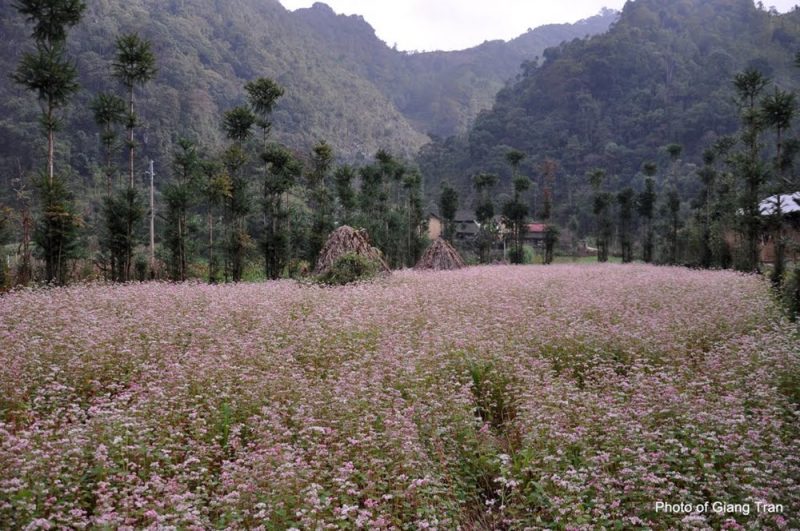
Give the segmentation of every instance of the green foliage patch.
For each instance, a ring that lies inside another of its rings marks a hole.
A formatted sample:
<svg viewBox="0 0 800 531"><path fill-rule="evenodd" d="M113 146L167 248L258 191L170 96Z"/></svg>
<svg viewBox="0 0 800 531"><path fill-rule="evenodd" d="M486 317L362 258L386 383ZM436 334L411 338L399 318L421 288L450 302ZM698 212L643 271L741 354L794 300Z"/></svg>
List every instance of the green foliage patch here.
<svg viewBox="0 0 800 531"><path fill-rule="evenodd" d="M380 270L379 264L376 263L368 258L356 253L346 253L335 260L329 271L319 276L319 281L325 284L332 285L344 285L374 278Z"/></svg>

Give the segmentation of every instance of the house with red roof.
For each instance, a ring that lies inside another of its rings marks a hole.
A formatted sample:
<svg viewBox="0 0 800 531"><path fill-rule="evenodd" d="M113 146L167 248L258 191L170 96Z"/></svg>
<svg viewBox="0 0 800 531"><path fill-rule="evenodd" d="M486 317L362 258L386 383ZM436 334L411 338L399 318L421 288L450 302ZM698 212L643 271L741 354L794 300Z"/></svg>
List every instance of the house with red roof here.
<svg viewBox="0 0 800 531"><path fill-rule="evenodd" d="M548 226L544 223L530 223L526 225L526 230L523 239L523 243L535 247L540 247L544 246L545 235Z"/></svg>

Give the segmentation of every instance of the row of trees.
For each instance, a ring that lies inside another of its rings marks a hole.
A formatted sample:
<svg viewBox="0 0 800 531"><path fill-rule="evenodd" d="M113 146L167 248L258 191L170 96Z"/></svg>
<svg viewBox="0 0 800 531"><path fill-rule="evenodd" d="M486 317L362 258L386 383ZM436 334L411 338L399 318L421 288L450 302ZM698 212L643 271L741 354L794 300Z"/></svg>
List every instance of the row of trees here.
<svg viewBox="0 0 800 531"><path fill-rule="evenodd" d="M504 170L506 149L513 147L531 155L522 169L532 175L536 166L545 156L558 160L563 172L555 188L561 210L556 214L564 225L572 213L563 211L572 204L564 200L570 194L591 192L585 174L598 166L606 170L611 179L608 187L616 193L629 184L639 191L642 179L631 180L639 171L643 161L655 159L665 169L669 163L669 153L654 153L654 148L674 141L684 146L685 160L699 162L703 151L716 137L734 131L737 125L734 86L726 82L738 72L754 67L785 88L797 82L798 74L787 59L794 53L800 29L800 11L780 15L756 8L751 1L710 0L700 3L664 2L645 0L627 4L619 19L608 32L586 40L573 40L546 51L541 61L526 63L519 77L500 92L491 110L481 113L467 136L439 140L422 149L419 162L433 185L457 175L467 175L485 171L499 174L505 185L511 176ZM682 197L689 198L696 191L691 187L677 187ZM459 191L466 196L470 192L464 182ZM588 219L580 219L583 228L588 228Z"/></svg>
<svg viewBox="0 0 800 531"><path fill-rule="evenodd" d="M188 277L188 265L200 256L198 240L205 237L207 272L209 281L227 280L240 281L256 250L260 256L264 277L272 279L306 271L314 264L330 232L337 226L349 224L366 229L374 245L383 251L389 263L395 267L413 265L423 251L427 219L423 216L422 179L419 173L385 151L377 152L374 162L357 168L349 165L336 165L333 150L325 141L320 141L305 158L270 140L270 114L284 90L267 77L246 84L247 104L226 111L223 119L224 129L230 145L218 156L203 155L192 141L182 140L174 164L174 180L164 192L167 207L165 245L170 279L183 280ZM205 217L205 235L198 225L199 217Z"/></svg>
<svg viewBox="0 0 800 531"><path fill-rule="evenodd" d="M789 135L797 107L795 93L770 86L770 81L756 69L749 69L736 75L733 81L740 113L740 130L735 134L718 138L703 154L703 166L691 169L691 175L682 175L688 166L681 164L682 146L674 143L664 147L669 162L660 170L655 161L642 164L638 189L630 186L615 189L611 181L617 180L604 169L598 168L586 173L592 196L584 206L576 208L575 214L591 212L592 226L587 232L596 244L598 261L606 262L613 248L625 263L638 258L647 263L685 264L708 268L736 268L743 271L758 271L760 267L759 244L767 236L775 241L775 260L771 275L775 285L780 284L785 275L785 257L788 244L780 201L776 201L772 215L764 216L759 205L767 195L796 192L793 161L800 150L800 140ZM558 168L556 161L547 158L539 165L538 200L532 209L523 197L532 182L520 174L519 167L526 154L512 149L504 155L511 169L511 192L501 206L501 216L496 218L492 193L499 181L497 174L481 173L475 176L473 198L477 221L482 227L476 241L481 262L488 261L488 249L498 238L498 223L502 224L511 247L509 258L512 263L522 263L522 241L526 224L534 215L550 227L544 243L544 263L552 262L552 248L558 237L558 227L551 222L553 206L552 188ZM438 205L445 224L444 237L453 239L453 221L459 202L459 194L450 184L444 183ZM568 223L573 236L580 230L576 215ZM765 139L773 139L774 145L768 146ZM680 189L692 191L688 198Z"/></svg>
<svg viewBox="0 0 800 531"><path fill-rule="evenodd" d="M555 223L550 223L553 209L553 198L552 189L558 169L558 163L551 159L545 159L540 166L540 172L541 204L532 208L526 196L533 183L529 177L521 174L519 165L527 156L519 150L511 149L506 152L505 158L510 167L512 176L510 193L496 205L496 188L500 180L499 175L483 172L473 178L475 205L475 220L480 227L475 240L478 253L478 260L482 263L490 262L492 248L501 243L510 247L509 251L504 258L515 264L522 264L525 260L524 242L528 224L536 210L539 219L547 224L544 245L543 263L548 264L553 261L555 247L559 237L559 229ZM452 242L455 234L455 218L460 200L457 190L449 183L445 182L442 186L439 202L439 210L444 224L443 237ZM495 209L499 205L499 214Z"/></svg>
<svg viewBox="0 0 800 531"><path fill-rule="evenodd" d="M42 107L41 123L43 132L47 139L47 160L45 172L35 180L41 214L32 232L23 224L22 258L17 276L23 283L32 278L31 247L28 242L32 234L45 264L45 281L63 284L67 281L69 261L79 255L83 218L79 215L64 172L57 171L55 158L55 135L61 128L63 111L70 99L79 89L75 64L67 55L65 43L69 29L79 22L87 6L80 0L52 0L48 2L21 0L13 4L33 25L32 35L36 51L25 53L12 77L18 83L37 95ZM155 75L155 60L148 43L134 34L121 36L116 43L117 52L112 74L126 88L128 107L120 96L102 93L92 102L92 111L102 131L101 137L106 154L107 195L104 201L105 229L104 248L109 252L110 274L116 280L128 280L131 275L135 226L142 214L135 187L135 147L134 132L137 122L134 104L134 87L146 83ZM117 145L116 127L123 123L127 130L127 146L129 154L129 177L127 185L116 190L112 188L115 173L114 152ZM30 215L23 213L23 221L30 223Z"/></svg>
<svg viewBox="0 0 800 531"><path fill-rule="evenodd" d="M306 158L271 140L271 115L284 90L270 79L262 78L246 83L247 103L226 112L220 121L229 143L221 153L208 153L191 140L179 139L173 159L172 177L160 191L158 234L152 167L149 209L137 177L137 127L141 123L135 107L136 88L145 86L157 74L156 59L149 42L134 34L119 36L110 74L121 86L121 93L101 92L90 102L104 155L101 171L105 180L105 191L92 224L80 214L66 178L58 171L54 146L62 111L78 88L75 66L64 50L68 30L79 22L87 6L80 0L20 0L14 7L32 23L36 51L24 55L13 77L18 83L35 92L42 103L42 127L47 140L47 169L36 181L38 216L31 231L23 231L23 256L18 264L17 281L26 282L33 277L33 250L38 250L45 264L44 281L65 284L70 276L69 264L95 246L97 252L91 258L107 279L121 282L164 274L179 281L199 272L191 269L205 263L208 280L241 280L258 249L265 276L273 279L313 264L326 238L337 225L348 223L364 227L395 268L415 263L424 248L426 218L423 211L421 174L383 150L377 153L374 162L361 167L335 166L332 148L322 140ZM150 222L148 258L143 260L145 215L149 213ZM11 218L4 209L0 222L0 234ZM122 152L126 152L126 172L119 165Z"/></svg>
<svg viewBox="0 0 800 531"><path fill-rule="evenodd" d="M120 93L99 93L91 104L105 155L102 170L107 186L96 223L89 227L79 213L63 173L56 170L54 142L64 107L78 89L75 68L65 51L66 34L80 19L86 5L79 0L20 0L13 5L32 22L35 51L24 55L13 77L17 82L36 93L42 104L42 128L47 141L47 166L36 182L38 219L25 207L20 214L23 229L18 279L31 279L31 238L42 253L46 281L65 283L69 275L68 262L79 254L86 235L100 244L94 260L107 277L120 282L158 274L157 254L161 257L170 278L182 280L197 273L191 269L203 262L209 280L241 280L251 259L258 254L265 277L276 278L312 264L330 231L340 223L364 227L394 268L414 264L424 245L424 216L421 174L382 150L374 161L359 168L335 165L331 147L320 141L309 154L299 154L271 140L271 115L285 91L273 81L264 77L245 84L246 104L230 110L220 119L229 144L219 153L210 153L186 138L178 142L169 184L161 188L160 232L155 234L155 195L151 186L149 210L136 177L137 161L135 89L148 83L156 74L156 60L149 43L135 34L119 36L109 76L119 81ZM783 276L783 259L786 243L782 230L780 204L775 218L766 220L759 211L759 200L768 193L785 191L794 186L792 162L800 148L800 142L788 135L795 112L795 95L776 88L769 92L769 80L753 68L736 76L734 84L740 111L741 130L735 135L719 138L703 155L703 166L696 171L697 180L682 174L681 145L668 145L669 164L646 163L639 186L613 187L614 170L596 169L589 172L590 201L558 200L572 207L569 229L575 236L582 228L577 219L590 219L600 261L606 261L615 244L625 263L639 255L644 262L687 263L708 267L736 267L748 271L758 270L758 240L767 232L774 231L778 257L773 275L777 284ZM559 165L548 157L538 163L538 183L521 174L525 153L510 148L503 155L512 186L498 201L496 189L500 181L498 174L482 172L473 179L473 199L480 230L476 241L480 261L487 262L501 231L510 247L508 258L515 263L523 262L525 229L533 214L548 225L543 261L551 262L559 232L554 219L554 192ZM439 201L447 238L453 237L453 219L459 203L458 191L446 184ZM142 247L144 218L150 211L149 259L135 260ZM119 169L122 150L126 152L126 172ZM730 234L740 235L741 253L733 243ZM776 140L774 146L764 146L767 138Z"/></svg>
<svg viewBox="0 0 800 531"><path fill-rule="evenodd" d="M77 232L80 226L80 218L75 212L65 181L56 171L55 160L55 135L61 124L61 112L78 89L76 66L67 55L65 44L69 29L78 24L86 6L81 0L62 0L46 3L33 0L20 0L13 4L33 25L32 36L35 46L34 51L23 54L17 69L12 75L15 81L36 94L41 104L41 126L47 141L47 161L45 171L35 181L42 214L36 225L33 236L42 252L48 281L65 282L67 275L67 261L74 252ZM32 276L28 269L31 263L30 256L26 255L22 260L21 278L27 279ZM23 249L27 254L30 247L27 240L31 237L30 230L23 231Z"/></svg>

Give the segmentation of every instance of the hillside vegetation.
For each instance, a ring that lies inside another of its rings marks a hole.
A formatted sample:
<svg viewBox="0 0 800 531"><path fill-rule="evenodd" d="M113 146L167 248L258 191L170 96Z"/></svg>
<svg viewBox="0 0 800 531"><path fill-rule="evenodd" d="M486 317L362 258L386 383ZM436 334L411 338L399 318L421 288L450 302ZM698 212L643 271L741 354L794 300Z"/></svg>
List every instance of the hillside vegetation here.
<svg viewBox="0 0 800 531"><path fill-rule="evenodd" d="M274 112L275 131L279 141L303 151L325 138L341 158L352 160L371 158L380 147L408 156L429 140L428 132L445 135L463 132L481 109L488 108L504 82L515 75L522 61L536 58L545 48L573 38L604 31L616 16L612 11L576 25L555 25L532 31L510 43L494 42L461 52L407 54L387 47L361 17L336 16L324 3L292 13L283 8L277 0L237 0L218 2L207 0L137 0L123 1L90 1L83 20L69 35L70 56L77 58L82 90L71 103L58 148L59 154L86 181L100 158L98 134L87 105L96 92L117 88L110 75L114 41L120 34L136 31L153 43L160 73L140 96L141 139L144 153L165 168L178 136L187 136L211 148L220 146L222 112L244 101L243 84L258 77L270 77L286 88L286 96ZM11 177L36 166L41 157L35 99L4 75L0 77L0 183L8 190ZM3 37L0 70L13 73L20 56L30 46L28 26L8 1L0 5L0 33Z"/></svg>
<svg viewBox="0 0 800 531"><path fill-rule="evenodd" d="M275 1L239 0L219 6L196 0L149 4L140 0L124 4L95 3L72 18L69 51L58 40L56 53L66 61L75 56L83 89L76 98L59 98L38 117L32 95L49 102L35 82L19 76L44 52L39 38L37 56L30 55L21 16L4 18L16 79L30 90L7 87L0 173L5 180L0 238L17 245L2 284L103 277L125 282L133 278L207 278L210 282L247 279L258 255L268 278L305 275L328 234L342 224L365 230L393 269L415 265L426 245L429 211L439 208L449 238L456 224L480 228L457 244L469 260L523 263L533 260L531 246L542 247L542 261L549 264L557 253L596 253L601 263L616 254L621 260L762 272L764 241L775 241L771 279L788 300L800 300L800 269L792 258L791 217L762 215L761 201L770 195L796 191L800 140L795 133L800 36L800 9L783 15L746 0L681 0L664 4L655 0L630 1L608 32L543 50L543 62L531 55L547 41L599 30L617 16L607 10L589 21L534 30L508 43L492 42L461 52L410 54L388 48L360 17L338 16L322 3L290 13ZM90 118L88 98L113 87L110 59L138 36L116 37L130 29L140 30L158 75L127 84L128 108ZM498 93L493 108L479 113L472 128L462 132L520 60L523 72ZM158 175L145 203L141 178L151 157ZM123 147L128 172L124 190L120 176ZM43 139L36 131L37 118L48 125ZM34 178L44 165L48 172L46 181ZM67 116L62 123L50 119L63 109Z"/></svg>
<svg viewBox="0 0 800 531"><path fill-rule="evenodd" d="M504 156L511 147L529 154L521 169L526 174L537 177L539 164L548 157L558 162L560 171L555 190L562 202L587 185L586 172L599 166L616 178L614 185L617 190L631 183L641 186L641 180L633 180L645 161L657 162L663 176L671 162L665 146L673 143L683 147L682 160L700 165L700 154L722 136L734 133L740 121L733 84L734 75L752 66L782 89L794 89L800 81L800 71L794 65L794 55L800 45L800 11L781 15L757 8L751 0L679 0L675 1L637 0L626 4L618 22L605 34L586 40L575 40L545 51L543 65L528 64L519 80L499 93L492 110L481 114L468 135L437 142L425 147L421 156L422 168L434 189L440 180L453 180L466 195L472 184L465 178L483 170L499 174L507 188L511 175Z"/></svg>
<svg viewBox="0 0 800 531"><path fill-rule="evenodd" d="M605 32L618 16L617 12L605 8L596 16L570 24L553 24L537 27L508 42L489 41L470 49L448 52L404 53L389 48L375 36L373 29L359 16L337 16L326 5L318 3L311 8L298 10L294 14L308 24L314 34L322 40L333 61L374 83L382 93L386 94L397 108L419 131L442 137L465 132L480 111L490 108L497 92L520 72L520 66L525 62L536 62L547 48L571 40Z"/></svg>

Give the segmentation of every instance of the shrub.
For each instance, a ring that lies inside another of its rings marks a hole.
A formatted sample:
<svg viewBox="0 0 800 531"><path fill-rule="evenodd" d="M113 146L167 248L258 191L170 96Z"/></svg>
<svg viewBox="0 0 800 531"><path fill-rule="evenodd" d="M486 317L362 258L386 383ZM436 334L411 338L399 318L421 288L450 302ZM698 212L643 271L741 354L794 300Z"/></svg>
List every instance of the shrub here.
<svg viewBox="0 0 800 531"><path fill-rule="evenodd" d="M521 263L524 264L533 264L535 260L535 251L533 247L529 245L524 245L522 249L523 253L523 257Z"/></svg>
<svg viewBox="0 0 800 531"><path fill-rule="evenodd" d="M320 276L319 279L322 283L333 285L343 285L362 280L367 280L375 276L379 271L379 265L368 258L355 253L346 253L335 260L329 271Z"/></svg>
<svg viewBox="0 0 800 531"><path fill-rule="evenodd" d="M137 255L134 265L135 269L136 279L141 282L146 281L148 276L148 261L146 257L142 255Z"/></svg>
<svg viewBox="0 0 800 531"><path fill-rule="evenodd" d="M290 278L295 279L299 279L307 277L309 275L311 267L308 261L299 259L293 259L287 264L286 269L286 275Z"/></svg>
<svg viewBox="0 0 800 531"><path fill-rule="evenodd" d="M790 317L793 321L798 319L800 316L800 266L795 266L794 271L788 275L783 286L782 298L785 306Z"/></svg>

